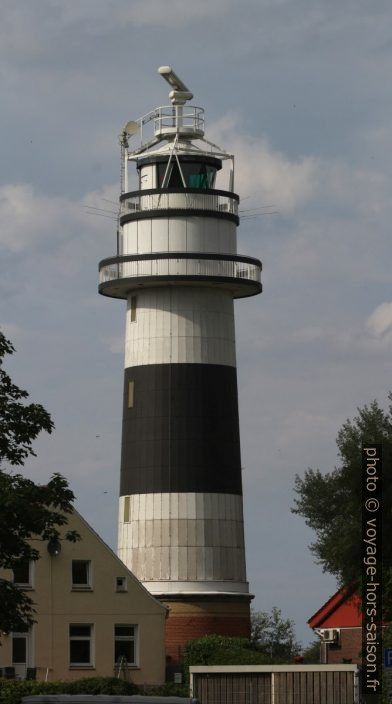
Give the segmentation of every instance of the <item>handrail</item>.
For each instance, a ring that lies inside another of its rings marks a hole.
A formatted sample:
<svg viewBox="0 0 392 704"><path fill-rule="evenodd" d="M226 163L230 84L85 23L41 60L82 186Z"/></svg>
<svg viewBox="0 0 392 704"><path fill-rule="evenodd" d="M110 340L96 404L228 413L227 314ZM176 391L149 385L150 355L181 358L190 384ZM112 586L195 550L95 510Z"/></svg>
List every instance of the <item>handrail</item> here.
<svg viewBox="0 0 392 704"><path fill-rule="evenodd" d="M181 252L171 251L169 252L160 252L142 253L123 255L106 258L99 262L99 271L104 266L111 264L119 264L130 261L165 259L201 259L223 261L232 261L236 262L247 263L258 266L262 271L262 263L259 259L244 255L216 253L212 252Z"/></svg>
<svg viewBox="0 0 392 704"><path fill-rule="evenodd" d="M259 260L248 257L225 255L203 255L183 253L159 253L146 255L128 255L102 260L99 265L99 280L100 286L115 280L138 278L156 278L163 277L168 278L189 277L201 279L208 278L227 280L236 280L240 279L245 282L260 284L261 278L261 264Z"/></svg>
<svg viewBox="0 0 392 704"><path fill-rule="evenodd" d="M162 194L166 193L173 194L181 194L192 193L196 194L219 195L229 197L239 202L239 195L233 192L220 189L183 188L182 188L161 188L141 189L121 194L119 201L122 201L139 195Z"/></svg>
<svg viewBox="0 0 392 704"><path fill-rule="evenodd" d="M218 213L234 219L238 225L238 211L239 199L237 195L228 191L209 189L164 189L145 189L124 194L120 200L120 214L121 218L132 216L141 217L143 212L172 210L173 211L182 211L189 210L194 211Z"/></svg>

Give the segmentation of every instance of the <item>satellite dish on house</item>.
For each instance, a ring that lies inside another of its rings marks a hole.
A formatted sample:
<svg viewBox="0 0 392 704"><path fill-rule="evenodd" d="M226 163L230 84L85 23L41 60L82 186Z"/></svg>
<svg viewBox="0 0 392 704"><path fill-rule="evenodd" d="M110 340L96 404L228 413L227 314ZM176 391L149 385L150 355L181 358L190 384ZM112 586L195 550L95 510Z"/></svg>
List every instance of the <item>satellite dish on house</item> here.
<svg viewBox="0 0 392 704"><path fill-rule="evenodd" d="M47 549L49 554L53 557L57 556L60 554L61 550L61 545L59 540L57 539L52 539L48 541Z"/></svg>

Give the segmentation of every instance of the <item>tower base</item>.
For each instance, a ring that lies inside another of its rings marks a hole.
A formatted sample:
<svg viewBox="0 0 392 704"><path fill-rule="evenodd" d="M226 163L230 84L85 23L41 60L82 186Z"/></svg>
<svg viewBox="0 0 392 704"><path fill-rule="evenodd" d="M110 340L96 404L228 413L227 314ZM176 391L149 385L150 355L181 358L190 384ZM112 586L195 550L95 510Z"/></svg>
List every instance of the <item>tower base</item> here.
<svg viewBox="0 0 392 704"><path fill-rule="evenodd" d="M253 595L218 595L200 595L162 596L158 598L169 610L168 616L166 620L165 643L166 649L166 661L169 666L181 662L185 645L191 640L207 635L220 635L244 638L250 638L250 605Z"/></svg>

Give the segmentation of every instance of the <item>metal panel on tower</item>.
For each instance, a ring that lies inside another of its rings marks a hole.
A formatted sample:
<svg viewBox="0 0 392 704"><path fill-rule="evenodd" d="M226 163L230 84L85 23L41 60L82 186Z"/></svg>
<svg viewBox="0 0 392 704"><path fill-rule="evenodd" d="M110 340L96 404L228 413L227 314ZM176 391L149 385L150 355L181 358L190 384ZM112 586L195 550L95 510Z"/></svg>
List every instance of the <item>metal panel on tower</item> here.
<svg viewBox="0 0 392 704"><path fill-rule="evenodd" d="M138 120L128 122L120 137L122 167L116 255L99 263L99 290L102 295L127 300L118 555L151 592L171 607L167 627L167 655L176 661L186 640L206 633L249 636L249 588L246 580L233 300L260 293L261 261L237 254L236 234L239 197L234 191L234 157L204 137L204 109L186 104L194 97L169 66L159 68L159 73L171 84L171 106L159 107ZM139 189L128 191L129 163L136 164ZM129 141L139 136L141 141L130 150Z"/></svg>

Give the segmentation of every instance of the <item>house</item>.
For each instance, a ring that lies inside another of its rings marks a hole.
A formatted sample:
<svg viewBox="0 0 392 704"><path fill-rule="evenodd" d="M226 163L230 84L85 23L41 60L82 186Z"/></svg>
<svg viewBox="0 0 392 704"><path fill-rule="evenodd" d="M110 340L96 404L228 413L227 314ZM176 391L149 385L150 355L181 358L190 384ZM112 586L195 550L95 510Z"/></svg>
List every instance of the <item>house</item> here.
<svg viewBox="0 0 392 704"><path fill-rule="evenodd" d="M95 676L112 676L120 670L120 675L139 683L159 684L165 681L165 628L166 608L154 598L82 517L78 512L73 511L64 530L76 530L82 539L74 544L62 538L58 543L48 543L36 538L31 544L41 552L39 561L22 564L15 570L2 570L0 576L12 580L35 601L36 623L26 632L1 635L0 668L13 667L17 677L25 678L27 670L38 679L53 680L66 680Z"/></svg>
<svg viewBox="0 0 392 704"><path fill-rule="evenodd" d="M340 588L308 621L309 626L321 636L321 648L320 657L321 663L328 664L346 663L361 664L362 632L362 625L361 602L359 596L345 588Z"/></svg>

